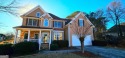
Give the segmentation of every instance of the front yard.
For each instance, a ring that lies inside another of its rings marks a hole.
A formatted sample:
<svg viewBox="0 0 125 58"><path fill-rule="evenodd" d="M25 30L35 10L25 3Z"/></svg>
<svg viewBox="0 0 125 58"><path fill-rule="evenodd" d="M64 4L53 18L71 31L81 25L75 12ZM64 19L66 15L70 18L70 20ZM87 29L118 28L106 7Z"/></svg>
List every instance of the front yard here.
<svg viewBox="0 0 125 58"><path fill-rule="evenodd" d="M82 56L82 54L78 52L66 53L62 53L56 52L58 53L53 52L55 53L40 53L28 55L23 56L13 57L11 58L88 58L92 57L99 58L99 56L97 56L91 53L87 52L85 52Z"/></svg>

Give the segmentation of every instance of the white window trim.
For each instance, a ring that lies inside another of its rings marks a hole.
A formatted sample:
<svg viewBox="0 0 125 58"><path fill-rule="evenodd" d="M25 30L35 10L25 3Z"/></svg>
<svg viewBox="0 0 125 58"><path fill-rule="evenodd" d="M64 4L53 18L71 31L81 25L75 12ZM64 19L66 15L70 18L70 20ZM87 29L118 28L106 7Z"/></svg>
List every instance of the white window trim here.
<svg viewBox="0 0 125 58"><path fill-rule="evenodd" d="M62 40L64 40L64 31L55 31L55 30L52 32L57 34L58 33L62 33ZM56 39L57 41L57 37L56 35ZM54 35L53 38L55 35L54 33ZM53 39L54 41L54 38ZM58 38L58 40L59 40L59 39Z"/></svg>
<svg viewBox="0 0 125 58"><path fill-rule="evenodd" d="M33 24L33 20L36 20L34 19L29 19L28 17L28 21L27 26L35 26ZM32 20L32 25L29 25L29 20ZM38 22L37 20L35 27L36 25L37 27Z"/></svg>
<svg viewBox="0 0 125 58"><path fill-rule="evenodd" d="M60 27L58 27L59 25L57 23L57 27L56 27L55 26L53 27L56 28L63 28L63 22L61 22L62 24L62 26ZM54 26L55 25L55 23L56 22L60 22L60 21L54 21Z"/></svg>
<svg viewBox="0 0 125 58"><path fill-rule="evenodd" d="M42 13L38 12L36 12L36 17L40 17L42 15L40 14ZM40 16L37 16L37 13L39 13L40 15Z"/></svg>
<svg viewBox="0 0 125 58"><path fill-rule="evenodd" d="M49 27L49 20L46 18L45 17L43 24L44 27ZM45 20L48 20L48 26L45 26L44 22L45 24Z"/></svg>

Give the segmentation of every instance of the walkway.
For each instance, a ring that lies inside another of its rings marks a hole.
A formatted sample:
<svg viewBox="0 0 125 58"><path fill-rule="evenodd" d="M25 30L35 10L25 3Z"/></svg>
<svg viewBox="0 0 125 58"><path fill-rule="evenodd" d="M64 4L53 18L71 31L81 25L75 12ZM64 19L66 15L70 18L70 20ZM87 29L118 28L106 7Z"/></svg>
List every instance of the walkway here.
<svg viewBox="0 0 125 58"><path fill-rule="evenodd" d="M85 51L88 51L97 55L100 55L105 58L125 58L125 50L123 50L112 48L101 47L93 46L86 46L85 49ZM80 47L76 47L79 49L80 49Z"/></svg>

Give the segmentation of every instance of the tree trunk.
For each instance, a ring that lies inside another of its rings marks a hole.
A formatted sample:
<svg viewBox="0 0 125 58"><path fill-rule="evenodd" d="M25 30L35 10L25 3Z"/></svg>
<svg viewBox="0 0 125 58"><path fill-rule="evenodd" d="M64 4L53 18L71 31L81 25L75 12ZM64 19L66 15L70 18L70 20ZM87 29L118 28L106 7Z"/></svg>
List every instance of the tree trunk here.
<svg viewBox="0 0 125 58"><path fill-rule="evenodd" d="M83 54L84 52L84 42L81 42L81 50Z"/></svg>

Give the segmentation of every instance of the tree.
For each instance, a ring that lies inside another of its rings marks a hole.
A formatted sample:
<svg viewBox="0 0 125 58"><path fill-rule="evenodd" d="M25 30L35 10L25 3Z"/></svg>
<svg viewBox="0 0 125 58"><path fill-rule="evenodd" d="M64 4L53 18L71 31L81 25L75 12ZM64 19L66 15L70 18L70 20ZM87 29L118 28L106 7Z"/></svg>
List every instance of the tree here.
<svg viewBox="0 0 125 58"><path fill-rule="evenodd" d="M107 10L107 17L113 21L117 27L117 31L118 37L122 37L122 31L120 25L120 21L124 21L122 20L125 19L125 9L121 3L122 2L116 0L112 2L108 5Z"/></svg>
<svg viewBox="0 0 125 58"><path fill-rule="evenodd" d="M84 46L84 40L85 36L89 33L87 33L93 25L86 25L82 24L85 26L79 26L78 21L79 20L74 20L71 24L70 22L70 26L73 33L77 35L77 36L80 41L81 45L81 50L83 54L84 52L84 48L83 50ZM87 20L86 16L85 19Z"/></svg>
<svg viewBox="0 0 125 58"><path fill-rule="evenodd" d="M21 7L19 6L17 6L17 1L15 0L10 1L12 0L7 1L9 0L5 1L7 0L0 0L0 13L3 12L11 14L17 16L19 14L15 11ZM7 2L8 2L8 3L7 4Z"/></svg>
<svg viewBox="0 0 125 58"><path fill-rule="evenodd" d="M105 18L104 11L102 10L98 10L95 12L91 12L90 14L86 14L86 15L96 28L96 32L94 32L94 38L95 36L97 40L98 38L101 39L103 37L100 37L101 34L106 31L106 23L109 21Z"/></svg>

